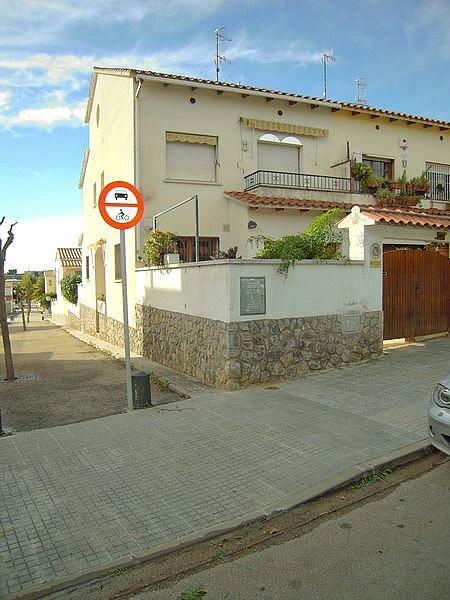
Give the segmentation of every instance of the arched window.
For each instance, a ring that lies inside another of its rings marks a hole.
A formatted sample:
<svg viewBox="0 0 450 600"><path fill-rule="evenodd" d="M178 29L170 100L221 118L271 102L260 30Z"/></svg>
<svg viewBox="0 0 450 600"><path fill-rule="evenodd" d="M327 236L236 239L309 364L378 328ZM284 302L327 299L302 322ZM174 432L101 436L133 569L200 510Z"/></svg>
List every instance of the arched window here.
<svg viewBox="0 0 450 600"><path fill-rule="evenodd" d="M275 134L271 133L264 133L259 137L258 141L263 142L271 142L278 143L281 141L280 140Z"/></svg>
<svg viewBox="0 0 450 600"><path fill-rule="evenodd" d="M302 146L302 143L299 138L298 138L294 136L286 136L280 141L285 144L289 144L298 146Z"/></svg>

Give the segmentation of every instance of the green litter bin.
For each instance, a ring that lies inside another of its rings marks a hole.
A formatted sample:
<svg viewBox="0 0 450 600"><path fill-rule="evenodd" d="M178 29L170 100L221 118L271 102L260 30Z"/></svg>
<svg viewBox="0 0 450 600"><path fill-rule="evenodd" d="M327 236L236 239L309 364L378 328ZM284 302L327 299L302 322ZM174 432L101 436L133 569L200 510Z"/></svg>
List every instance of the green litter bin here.
<svg viewBox="0 0 450 600"><path fill-rule="evenodd" d="M136 409L146 408L152 406L151 399L151 395L150 374L140 371L138 372L132 373L131 380L132 378L132 390L133 408Z"/></svg>

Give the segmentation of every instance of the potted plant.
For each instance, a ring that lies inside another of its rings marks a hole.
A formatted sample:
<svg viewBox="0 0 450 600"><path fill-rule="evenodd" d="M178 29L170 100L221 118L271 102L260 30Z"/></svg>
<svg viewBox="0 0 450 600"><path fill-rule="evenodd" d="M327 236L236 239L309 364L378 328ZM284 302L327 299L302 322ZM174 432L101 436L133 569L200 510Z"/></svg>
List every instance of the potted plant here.
<svg viewBox="0 0 450 600"><path fill-rule="evenodd" d="M165 257L168 255L175 254L177 250L175 235L171 232L155 229L150 234L145 244L143 254L149 265L156 266L160 266L165 264ZM180 261L170 260L171 263Z"/></svg>
<svg viewBox="0 0 450 600"><path fill-rule="evenodd" d="M394 205L396 201L397 196L394 191L383 187L376 190L375 197L377 201L377 205L382 206L387 206Z"/></svg>
<svg viewBox="0 0 450 600"><path fill-rule="evenodd" d="M390 190L401 190L403 186L402 182L398 179L399 180L391 181L389 182L389 186Z"/></svg>
<svg viewBox="0 0 450 600"><path fill-rule="evenodd" d="M419 177L413 177L410 182L414 193L418 193L419 195L423 195L429 191L430 187L428 179L425 173L421 173L423 174Z"/></svg>
<svg viewBox="0 0 450 600"><path fill-rule="evenodd" d="M351 168L351 172L355 179L360 182L360 186L361 192L366 193L368 192L368 188L367 183L370 178L374 177L374 173L370 166L363 162L353 162Z"/></svg>
<svg viewBox="0 0 450 600"><path fill-rule="evenodd" d="M367 179L366 186L367 184L367 188L371 193L375 193L378 190L384 187L386 182L384 178L373 174Z"/></svg>
<svg viewBox="0 0 450 600"><path fill-rule="evenodd" d="M416 206L418 202L418 197L407 193L402 193L397 195L396 200L397 204L400 206Z"/></svg>

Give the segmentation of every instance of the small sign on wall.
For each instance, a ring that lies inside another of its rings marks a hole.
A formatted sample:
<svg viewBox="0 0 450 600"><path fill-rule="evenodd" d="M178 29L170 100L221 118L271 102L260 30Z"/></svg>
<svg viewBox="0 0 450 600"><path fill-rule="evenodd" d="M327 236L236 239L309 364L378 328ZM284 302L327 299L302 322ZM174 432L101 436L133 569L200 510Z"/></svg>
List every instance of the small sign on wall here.
<svg viewBox="0 0 450 600"><path fill-rule="evenodd" d="M347 311L343 313L342 330L343 333L357 333L361 331L361 315L360 311Z"/></svg>
<svg viewBox="0 0 450 600"><path fill-rule="evenodd" d="M379 243L372 243L370 246L370 250L369 263L370 267L374 267L376 268L381 266L381 247Z"/></svg>
<svg viewBox="0 0 450 600"><path fill-rule="evenodd" d="M251 315L266 314L266 292L265 277L240 277L240 315Z"/></svg>

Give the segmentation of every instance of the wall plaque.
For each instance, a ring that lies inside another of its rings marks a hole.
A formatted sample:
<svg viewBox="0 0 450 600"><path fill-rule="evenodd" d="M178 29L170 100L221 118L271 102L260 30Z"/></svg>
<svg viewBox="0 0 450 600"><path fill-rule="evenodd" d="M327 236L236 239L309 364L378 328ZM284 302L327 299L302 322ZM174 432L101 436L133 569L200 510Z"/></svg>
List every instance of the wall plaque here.
<svg viewBox="0 0 450 600"><path fill-rule="evenodd" d="M376 243L372 243L370 247L370 267L374 267L377 268L381 266L381 249L380 244Z"/></svg>
<svg viewBox="0 0 450 600"><path fill-rule="evenodd" d="M265 277L240 277L240 315L251 315L266 314L266 298Z"/></svg>

